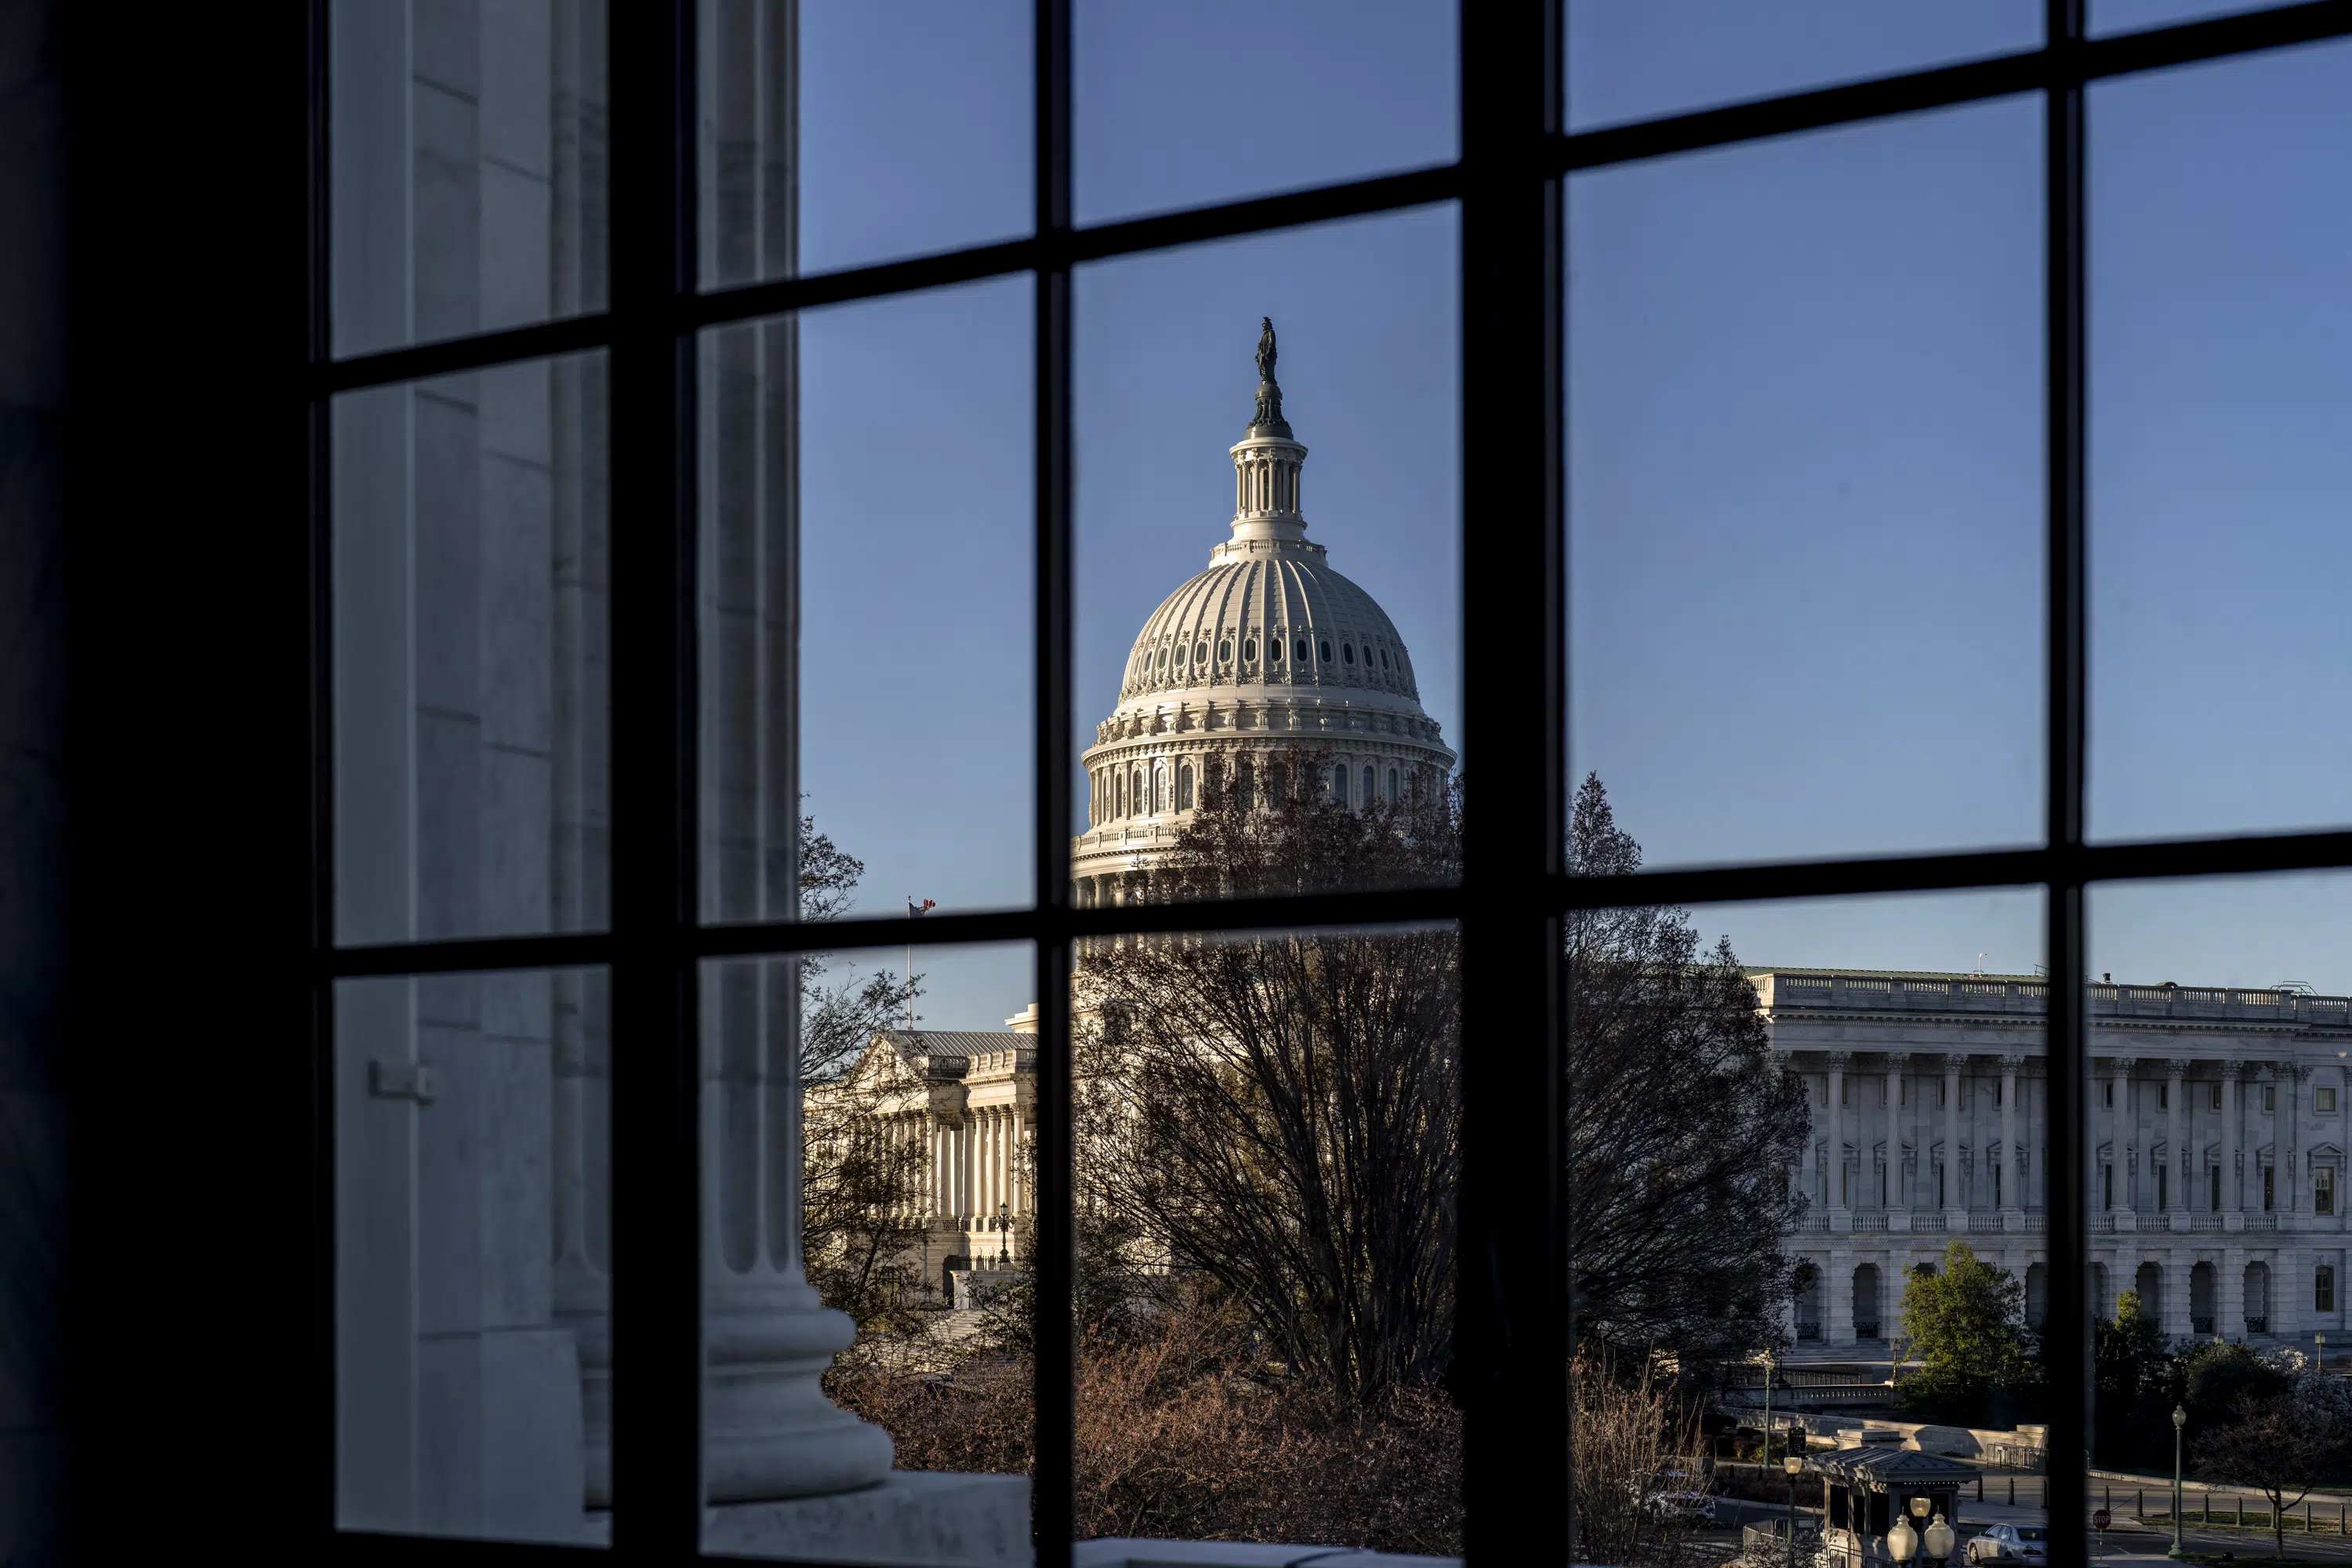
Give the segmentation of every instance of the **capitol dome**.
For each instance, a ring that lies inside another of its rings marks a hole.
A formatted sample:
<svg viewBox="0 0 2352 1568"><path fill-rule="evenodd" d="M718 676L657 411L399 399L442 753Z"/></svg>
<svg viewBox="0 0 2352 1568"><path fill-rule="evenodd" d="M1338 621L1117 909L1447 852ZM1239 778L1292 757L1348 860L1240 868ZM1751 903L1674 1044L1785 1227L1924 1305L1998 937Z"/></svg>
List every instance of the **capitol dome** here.
<svg viewBox="0 0 2352 1568"><path fill-rule="evenodd" d="M1081 906L1135 898L1192 812L1222 788L1246 788L1262 807L1274 756L1304 752L1316 757L1316 789L1344 805L1420 798L1443 788L1454 757L1421 704L1409 650L1390 617L1365 590L1328 565L1324 545L1307 539L1299 483L1307 450L1283 417L1270 322L1260 338L1257 406L1244 438L1228 450L1235 469L1235 514L1205 570L1173 591L1148 618L1127 660L1117 707L1081 759L1088 776L1088 829L1073 841L1073 870Z"/></svg>

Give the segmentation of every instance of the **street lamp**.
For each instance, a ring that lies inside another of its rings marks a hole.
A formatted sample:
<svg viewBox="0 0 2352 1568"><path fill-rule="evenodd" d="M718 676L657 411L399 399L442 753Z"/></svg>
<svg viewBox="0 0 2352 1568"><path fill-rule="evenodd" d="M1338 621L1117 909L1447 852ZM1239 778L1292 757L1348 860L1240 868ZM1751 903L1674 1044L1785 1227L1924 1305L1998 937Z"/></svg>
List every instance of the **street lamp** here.
<svg viewBox="0 0 2352 1568"><path fill-rule="evenodd" d="M1948 1560L1957 1544L1956 1533L1939 1511L1934 1517L1924 1534L1924 1544L1930 1558L1940 1563Z"/></svg>
<svg viewBox="0 0 2352 1568"><path fill-rule="evenodd" d="M2324 1373L2325 1369L2325 1349L2326 1341L2324 1331L2315 1332L2317 1352L2317 1369Z"/></svg>
<svg viewBox="0 0 2352 1568"><path fill-rule="evenodd" d="M2168 1555L2177 1559L2185 1555L2182 1535L2182 1503L2181 1453L2182 1436L2188 1417L2184 1408L2177 1405L2171 1419L2176 1432L2175 1468L2172 1494L2173 1541Z"/></svg>
<svg viewBox="0 0 2352 1568"><path fill-rule="evenodd" d="M1804 1460L1793 1453L1783 1458L1783 1468L1789 1481L1788 1559L1790 1568L1794 1568L1796 1532L1796 1494L1798 1479L1803 1470Z"/></svg>
<svg viewBox="0 0 2352 1568"><path fill-rule="evenodd" d="M1001 1203L997 1215L988 1221L989 1227L998 1232L1000 1236L1000 1268L1003 1267L1008 1258L1007 1244L1012 1225L1008 1205Z"/></svg>
<svg viewBox="0 0 2352 1568"><path fill-rule="evenodd" d="M1918 1550L1920 1540L1918 1533L1912 1527L1899 1512L1884 1540L1888 1555L1897 1564L1908 1563Z"/></svg>
<svg viewBox="0 0 2352 1568"><path fill-rule="evenodd" d="M1771 1421L1771 1392L1774 1358L1772 1347L1768 1344L1763 1352L1766 1379L1764 1386L1763 1436L1762 1458L1764 1463L1769 1464L1773 1430Z"/></svg>

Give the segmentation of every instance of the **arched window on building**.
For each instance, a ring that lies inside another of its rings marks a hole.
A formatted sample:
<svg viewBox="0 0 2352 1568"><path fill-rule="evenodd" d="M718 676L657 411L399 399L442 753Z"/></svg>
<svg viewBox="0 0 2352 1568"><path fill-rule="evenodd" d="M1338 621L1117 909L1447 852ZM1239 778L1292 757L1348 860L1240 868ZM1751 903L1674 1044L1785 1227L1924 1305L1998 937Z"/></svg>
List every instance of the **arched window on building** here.
<svg viewBox="0 0 2352 1568"><path fill-rule="evenodd" d="M1139 767L1134 771L1130 798L1133 803L1134 815L1148 815L1151 809L1149 777L1146 772Z"/></svg>
<svg viewBox="0 0 2352 1568"><path fill-rule="evenodd" d="M1370 805L1376 798L1376 776L1374 768L1369 763L1362 768L1360 779L1360 803L1365 805Z"/></svg>
<svg viewBox="0 0 2352 1568"><path fill-rule="evenodd" d="M1111 813L1114 817L1126 816L1125 804L1124 774L1120 773L1113 777Z"/></svg>
<svg viewBox="0 0 2352 1568"><path fill-rule="evenodd" d="M1280 636L1270 636L1268 639L1267 654L1269 662L1279 663L1283 661L1284 654L1284 642Z"/></svg>
<svg viewBox="0 0 2352 1568"><path fill-rule="evenodd" d="M2314 1309L2315 1312L2331 1313L2336 1310L2336 1274L2332 1264L2319 1264L2314 1269Z"/></svg>
<svg viewBox="0 0 2352 1568"><path fill-rule="evenodd" d="M1335 805L1344 808L1349 803L1349 771L1347 764L1341 763L1335 766L1331 783L1332 798Z"/></svg>
<svg viewBox="0 0 2352 1568"><path fill-rule="evenodd" d="M1205 806L1216 804L1223 780L1223 765L1220 760L1212 758L1203 763L1202 787L1202 804Z"/></svg>
<svg viewBox="0 0 2352 1568"><path fill-rule="evenodd" d="M1279 809L1285 805L1286 797L1287 771L1279 762L1269 764L1266 776L1266 801L1269 808Z"/></svg>
<svg viewBox="0 0 2352 1568"><path fill-rule="evenodd" d="M1235 786L1238 800L1243 808L1249 809L1255 805L1255 781L1254 765L1249 761L1243 761L1237 764Z"/></svg>
<svg viewBox="0 0 2352 1568"><path fill-rule="evenodd" d="M1388 769L1386 784L1386 798L1391 805L1398 804L1400 792L1400 778L1399 772L1394 766Z"/></svg>
<svg viewBox="0 0 2352 1568"><path fill-rule="evenodd" d="M1177 784L1177 810L1191 810L1193 805L1194 784L1192 768L1188 763L1179 766Z"/></svg>

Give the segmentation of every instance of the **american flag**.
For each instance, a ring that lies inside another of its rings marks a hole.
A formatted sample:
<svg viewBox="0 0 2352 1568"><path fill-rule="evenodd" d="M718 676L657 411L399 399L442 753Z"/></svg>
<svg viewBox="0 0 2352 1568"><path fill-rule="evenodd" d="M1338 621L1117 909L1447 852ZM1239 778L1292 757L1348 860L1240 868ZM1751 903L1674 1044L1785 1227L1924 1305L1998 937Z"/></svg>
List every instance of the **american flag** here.
<svg viewBox="0 0 2352 1568"><path fill-rule="evenodd" d="M919 908L910 895L908 900L908 910L910 918L917 918L936 907L936 900L927 898L922 900Z"/></svg>

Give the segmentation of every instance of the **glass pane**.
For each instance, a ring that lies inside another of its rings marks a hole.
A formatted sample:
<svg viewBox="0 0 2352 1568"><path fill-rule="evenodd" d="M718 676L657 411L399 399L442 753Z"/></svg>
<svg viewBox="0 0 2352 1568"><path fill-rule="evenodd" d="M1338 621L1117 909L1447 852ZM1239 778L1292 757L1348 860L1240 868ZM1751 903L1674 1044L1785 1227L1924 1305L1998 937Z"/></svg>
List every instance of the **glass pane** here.
<svg viewBox="0 0 2352 1568"><path fill-rule="evenodd" d="M1031 5L1005 0L700 0L701 283L710 288L832 269L1021 236L1034 224Z"/></svg>
<svg viewBox="0 0 2352 1568"><path fill-rule="evenodd" d="M2352 455L2342 437L2352 404L2340 367L2352 356L2352 299L2340 285L2352 202L2336 154L2352 136L2352 46L2339 44L2099 84L2091 90L2090 135L2089 820L2107 838L2340 826L2352 820L2343 784L2352 742L2326 719L2352 695L2352 638L2331 585L2352 568L2352 535L2343 527ZM2188 715L2239 712L2252 728L2233 744L2186 744Z"/></svg>
<svg viewBox="0 0 2352 1568"><path fill-rule="evenodd" d="M2043 36L2041 0L1975 0L1964 5L1885 5L1874 0L1805 0L1762 5L1745 0L1567 0L1567 115L1572 132L2038 47Z"/></svg>
<svg viewBox="0 0 2352 1568"><path fill-rule="evenodd" d="M2216 1556L2281 1557L2326 1555L2310 1531L2342 1540L2341 1495L2287 1489L2283 1521L2258 1487L2272 1468L2255 1457L2265 1445L2285 1454L2289 1470L2309 1467L2308 1449L2340 1440L2344 1427L2345 1124L2352 1027L2342 920L2352 877L2337 872L2095 886L2089 898L2090 1139L2095 1153L2089 1265L2098 1358L2091 1498L2132 1550L2164 1551L2175 1525L2168 1480L2179 1451L2187 1478L2180 1521L2188 1552ZM2316 1374L2323 1344L2330 1374Z"/></svg>
<svg viewBox="0 0 2352 1568"><path fill-rule="evenodd" d="M1458 235L1449 206L1104 264L1079 273L1075 299L1077 602L1075 873L1082 905L1283 889L1290 849L1307 847L1332 888L1452 880L1459 674ZM1300 489L1310 449L1315 486Z"/></svg>
<svg viewBox="0 0 2352 1568"><path fill-rule="evenodd" d="M2089 0L2087 17L2089 34L2093 36L2136 31L2156 26L2270 8L2281 0Z"/></svg>
<svg viewBox="0 0 2352 1568"><path fill-rule="evenodd" d="M606 358L599 353L352 393L333 403L333 642L337 939L344 942L381 942L600 928L608 917Z"/></svg>
<svg viewBox="0 0 2352 1568"><path fill-rule="evenodd" d="M335 990L334 1097L338 1521L343 1529L584 1544L609 1542L612 1500L610 1015L605 971L567 970L344 981Z"/></svg>
<svg viewBox="0 0 2352 1568"><path fill-rule="evenodd" d="M1688 1561L1885 1561L1892 1505L1928 1498L1922 1532L1940 1519L1963 1543L2045 1522L2041 1466L2046 1399L2039 1347L2048 1303L2042 895L2003 891L1595 911L1569 918L1570 1219L1580 1335L1574 1381L1578 1561L1625 1562L1659 1545ZM1591 790L1575 816L1588 869L1605 872L1641 855ZM1972 1430L1965 1464L1899 1447L1924 1426ZM1678 1367L1706 1396L1643 1378L1654 1354Z"/></svg>
<svg viewBox="0 0 2352 1568"><path fill-rule="evenodd" d="M464 5L427 0L332 0L330 10L331 334L337 354L367 353L600 310L606 304L607 250L605 7L602 0L478 0Z"/></svg>
<svg viewBox="0 0 2352 1568"><path fill-rule="evenodd" d="M849 951L702 966L706 1250L705 1550L721 1553L824 1561L1014 1568L1032 1560L1033 1364L1030 1361L1036 1061L1034 952L1025 943Z"/></svg>
<svg viewBox="0 0 2352 1568"><path fill-rule="evenodd" d="M1074 205L1078 221L1090 223L1447 163L1458 155L1458 43L1455 7L1440 0L1297 0L1274 7L1234 0L1196 0L1182 5L1131 5L1120 0L1079 0L1073 16Z"/></svg>
<svg viewBox="0 0 2352 1568"><path fill-rule="evenodd" d="M1019 278L711 330L701 338L702 752L705 919L727 921L1025 905L1034 898L1032 327L1033 285Z"/></svg>
<svg viewBox="0 0 2352 1568"><path fill-rule="evenodd" d="M1568 196L1570 762L1575 778L1598 772L1655 865L1947 848L2034 841L2042 831L2043 559L2041 104L2004 101L1574 176Z"/></svg>
<svg viewBox="0 0 2352 1568"><path fill-rule="evenodd" d="M1461 1154L1459 943L1452 927L1383 927L1095 942L1079 956L1072 985L1076 1077L1077 1534L1282 1543L1290 1553L1344 1548L1460 1557L1461 1420L1446 1392Z"/></svg>

